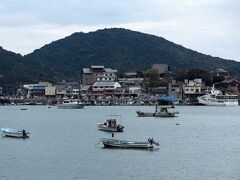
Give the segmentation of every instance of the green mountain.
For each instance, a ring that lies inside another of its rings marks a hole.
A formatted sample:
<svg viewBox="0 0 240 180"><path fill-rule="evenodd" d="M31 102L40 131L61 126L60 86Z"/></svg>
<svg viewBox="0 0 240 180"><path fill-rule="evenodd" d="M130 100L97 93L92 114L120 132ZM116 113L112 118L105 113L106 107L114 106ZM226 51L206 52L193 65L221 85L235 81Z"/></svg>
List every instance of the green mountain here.
<svg viewBox="0 0 240 180"><path fill-rule="evenodd" d="M88 67L92 64L101 65L127 71L149 69L153 63L166 62L170 65L171 70L198 68L207 69L224 68L234 74L240 74L240 63L232 60L225 60L220 58L202 54L171 42L163 38L152 35L142 33L124 29L113 28L111 29L105 29L87 33L75 33L70 36L46 45L30 54L24 57L32 61L38 61L50 68L50 70L57 78L73 79L78 77L83 67Z"/></svg>
<svg viewBox="0 0 240 180"><path fill-rule="evenodd" d="M150 68L152 64L162 62L168 63L172 71L186 69L199 68L209 70L219 68L223 68L236 75L240 75L240 63L232 60L227 60L220 58L202 54L198 52L188 49L167 40L163 38L147 34L124 29L113 28L111 29L105 29L87 33L75 33L68 37L58 40L46 45L30 54L23 56L5 50L0 47L0 74L4 75L4 77L0 79L0 85L3 83L28 82L43 81L72 80L80 79L79 78L83 67L88 67L93 64L97 65L101 65L126 71L141 70Z"/></svg>
<svg viewBox="0 0 240 180"><path fill-rule="evenodd" d="M0 86L12 86L22 82L22 83L35 82L39 81L40 80L49 80L51 76L49 73L45 72L38 61L28 61L24 59L24 57L19 54L17 54L13 52L5 50L1 47L0 48Z"/></svg>

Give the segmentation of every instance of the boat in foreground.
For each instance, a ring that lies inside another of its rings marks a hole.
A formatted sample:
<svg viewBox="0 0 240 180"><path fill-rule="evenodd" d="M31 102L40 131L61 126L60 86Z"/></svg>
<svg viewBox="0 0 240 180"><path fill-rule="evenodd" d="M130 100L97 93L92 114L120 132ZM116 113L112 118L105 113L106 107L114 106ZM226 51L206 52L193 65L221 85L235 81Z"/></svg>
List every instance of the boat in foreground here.
<svg viewBox="0 0 240 180"><path fill-rule="evenodd" d="M56 106L60 109L83 109L84 108L84 104L78 101L70 100L64 100L62 104L59 104Z"/></svg>
<svg viewBox="0 0 240 180"><path fill-rule="evenodd" d="M1 128L2 134L2 136L7 137L22 138L28 138L30 133L30 132L23 129L7 128Z"/></svg>
<svg viewBox="0 0 240 180"><path fill-rule="evenodd" d="M170 107L160 107L156 106L156 109L154 113L150 112L136 111L137 115L140 117L177 117L179 116L179 112L174 109L175 108L174 106Z"/></svg>
<svg viewBox="0 0 240 180"><path fill-rule="evenodd" d="M122 124L117 124L117 123L116 119L108 119L103 123L99 123L98 126L98 130L113 132L123 132L124 126L120 125Z"/></svg>
<svg viewBox="0 0 240 180"><path fill-rule="evenodd" d="M120 140L105 138L101 139L100 141L103 143L104 147L115 148L137 148L142 149L140 148L147 149L152 148L155 146L153 145L159 146L159 143L155 142L152 137L150 137L147 142L138 142L130 141Z"/></svg>

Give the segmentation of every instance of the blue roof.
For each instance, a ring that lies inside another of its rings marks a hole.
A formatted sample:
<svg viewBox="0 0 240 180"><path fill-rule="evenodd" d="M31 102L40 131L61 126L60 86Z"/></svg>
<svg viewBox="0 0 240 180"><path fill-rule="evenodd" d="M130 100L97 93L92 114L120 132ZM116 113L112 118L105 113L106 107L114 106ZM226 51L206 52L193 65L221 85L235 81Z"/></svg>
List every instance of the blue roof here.
<svg viewBox="0 0 240 180"><path fill-rule="evenodd" d="M157 100L163 101L172 102L176 102L179 100L173 97L166 96L165 97L161 97Z"/></svg>

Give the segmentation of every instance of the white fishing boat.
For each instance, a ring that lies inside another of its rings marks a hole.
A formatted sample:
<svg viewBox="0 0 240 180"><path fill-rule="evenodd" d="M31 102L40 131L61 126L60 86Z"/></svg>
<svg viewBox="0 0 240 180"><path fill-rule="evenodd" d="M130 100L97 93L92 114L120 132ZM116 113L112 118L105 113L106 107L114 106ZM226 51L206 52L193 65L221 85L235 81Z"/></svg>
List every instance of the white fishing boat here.
<svg viewBox="0 0 240 180"><path fill-rule="evenodd" d="M221 91L214 89L214 85L209 93L208 94L198 97L197 99L200 104L211 106L238 106L238 95L233 95L223 94Z"/></svg>
<svg viewBox="0 0 240 180"><path fill-rule="evenodd" d="M120 125L122 124L117 124L117 123L116 119L115 119L111 118L113 119L108 119L103 123L98 123L98 130L113 132L123 132L124 126Z"/></svg>
<svg viewBox="0 0 240 180"><path fill-rule="evenodd" d="M57 107L60 109L83 109L85 105L82 103L78 101L69 99L64 100L61 104L57 104Z"/></svg>
<svg viewBox="0 0 240 180"><path fill-rule="evenodd" d="M7 137L22 138L28 138L30 133L30 131L27 131L23 129L9 128L1 128L2 134L2 136Z"/></svg>
<svg viewBox="0 0 240 180"><path fill-rule="evenodd" d="M104 138L100 140L103 143L104 147L115 148L142 148L147 149L152 148L155 146L153 145L159 146L159 143L154 141L155 140L151 137L147 140L149 141L144 142L140 142L130 141L120 140Z"/></svg>

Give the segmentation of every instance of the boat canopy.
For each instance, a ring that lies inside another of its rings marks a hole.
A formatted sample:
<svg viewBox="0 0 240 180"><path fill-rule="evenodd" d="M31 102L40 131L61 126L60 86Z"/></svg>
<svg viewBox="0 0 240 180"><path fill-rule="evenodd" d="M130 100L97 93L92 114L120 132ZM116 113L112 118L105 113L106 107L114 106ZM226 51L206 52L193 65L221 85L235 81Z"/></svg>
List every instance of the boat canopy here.
<svg viewBox="0 0 240 180"><path fill-rule="evenodd" d="M161 101L172 102L176 102L179 100L173 97L167 96L162 96L164 97L158 97L160 98L157 100Z"/></svg>

